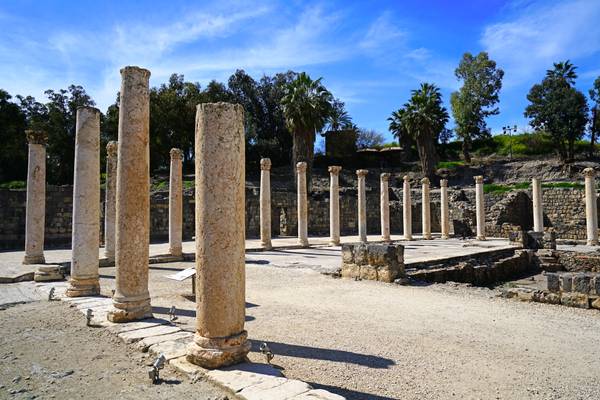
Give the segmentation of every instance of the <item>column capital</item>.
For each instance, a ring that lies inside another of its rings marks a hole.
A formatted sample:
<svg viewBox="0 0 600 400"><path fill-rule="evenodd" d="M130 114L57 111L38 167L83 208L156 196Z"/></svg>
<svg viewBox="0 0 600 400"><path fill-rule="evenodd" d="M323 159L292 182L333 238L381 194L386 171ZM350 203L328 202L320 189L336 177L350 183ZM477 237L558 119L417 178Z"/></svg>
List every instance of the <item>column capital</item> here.
<svg viewBox="0 0 600 400"><path fill-rule="evenodd" d="M261 158L260 162L260 166L261 170L270 170L271 168L271 160L268 158Z"/></svg>
<svg viewBox="0 0 600 400"><path fill-rule="evenodd" d="M447 179L444 179L440 180L440 187L448 187L448 181Z"/></svg>
<svg viewBox="0 0 600 400"><path fill-rule="evenodd" d="M430 185L430 180L426 177L421 179L421 183L424 185Z"/></svg>
<svg viewBox="0 0 600 400"><path fill-rule="evenodd" d="M595 170L592 168L585 168L583 171L584 176L587 177L595 177Z"/></svg>
<svg viewBox="0 0 600 400"><path fill-rule="evenodd" d="M365 177L368 173L368 170L362 169L358 169L360 170L356 170L356 173L359 178L361 177Z"/></svg>
<svg viewBox="0 0 600 400"><path fill-rule="evenodd" d="M302 173L306 172L307 168L307 163L305 162L298 162L296 165L296 169L297 173Z"/></svg>
<svg viewBox="0 0 600 400"><path fill-rule="evenodd" d="M406 176L403 176L403 180L406 182L410 182L410 177L408 175L404 175Z"/></svg>
<svg viewBox="0 0 600 400"><path fill-rule="evenodd" d="M477 176L475 176L474 179L476 184L483 184L483 176L481 175Z"/></svg>
<svg viewBox="0 0 600 400"><path fill-rule="evenodd" d="M170 151L170 155L171 159L182 159L183 157L183 153L181 149L176 148L172 148Z"/></svg>
<svg viewBox="0 0 600 400"><path fill-rule="evenodd" d="M118 146L118 142L116 141L109 141L106 146L107 155L111 157L115 157L117 156Z"/></svg>
<svg viewBox="0 0 600 400"><path fill-rule="evenodd" d="M331 175L338 175L342 168L341 166L329 166L328 169Z"/></svg>
<svg viewBox="0 0 600 400"><path fill-rule="evenodd" d="M151 72L147 69L135 66L126 66L120 69L120 74L123 76L131 74L138 74L142 76L143 78L148 79L150 78Z"/></svg>
<svg viewBox="0 0 600 400"><path fill-rule="evenodd" d="M380 179L382 182L386 182L389 181L390 175L390 173L381 173L380 175Z"/></svg>
<svg viewBox="0 0 600 400"><path fill-rule="evenodd" d="M39 130L26 130L25 133L29 144L34 144L47 145L48 137L47 133L45 131Z"/></svg>

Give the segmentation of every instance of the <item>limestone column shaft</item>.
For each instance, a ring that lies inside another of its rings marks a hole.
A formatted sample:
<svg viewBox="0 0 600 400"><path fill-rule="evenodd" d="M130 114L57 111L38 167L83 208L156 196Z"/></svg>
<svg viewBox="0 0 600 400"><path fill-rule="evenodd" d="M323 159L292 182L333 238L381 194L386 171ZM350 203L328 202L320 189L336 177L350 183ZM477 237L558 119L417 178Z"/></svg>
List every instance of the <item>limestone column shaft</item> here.
<svg viewBox="0 0 600 400"><path fill-rule="evenodd" d="M484 195L483 180L483 176L476 176L475 178L476 188L475 186L476 196L476 221L477 229L476 227L477 235L477 240L486 240L485 229L485 210Z"/></svg>
<svg viewBox="0 0 600 400"><path fill-rule="evenodd" d="M390 241L390 234L389 201L389 183L390 173L382 173L380 176L380 208L381 230L382 241Z"/></svg>
<svg viewBox="0 0 600 400"><path fill-rule="evenodd" d="M82 107L77 110L76 121L75 156L74 171L72 241L72 253L70 277L66 295L70 297L89 296L100 294L99 273L99 260L98 253L100 242L99 234L100 228L100 121L100 110L90 107Z"/></svg>
<svg viewBox="0 0 600 400"><path fill-rule="evenodd" d="M137 67L126 67L121 70L120 108L119 113L116 212L116 237L115 260L116 270L115 291L113 297L113 309L108 312L107 319L113 322L124 322L151 317L152 313L148 288L149 226L150 221L149 182L149 85L150 71Z"/></svg>
<svg viewBox="0 0 600 400"><path fill-rule="evenodd" d="M593 168L587 168L583 170L585 178L585 192L586 214L587 240L587 245L598 245L598 228L597 205L597 195L595 177L595 172Z"/></svg>
<svg viewBox="0 0 600 400"><path fill-rule="evenodd" d="M117 172L117 163L118 141L109 141L106 147L107 154L106 161L105 195L105 210L104 253L106 258L110 261L114 262L115 258L115 243L116 221L116 194Z"/></svg>
<svg viewBox="0 0 600 400"><path fill-rule="evenodd" d="M27 130L26 134L28 142L28 162L26 212L25 235L25 253L23 264L45 264L44 249L46 186L46 156L47 134L42 131Z"/></svg>
<svg viewBox="0 0 600 400"><path fill-rule="evenodd" d="M174 148L170 151L171 162L170 160L169 202L169 251L172 256L182 256L182 240L183 218L182 201L183 193L182 170L182 163L183 153L180 149Z"/></svg>
<svg viewBox="0 0 600 400"><path fill-rule="evenodd" d="M424 178L421 180L422 186L422 235L423 239L428 240L432 239L431 230L431 222L430 199L430 182L428 178Z"/></svg>
<svg viewBox="0 0 600 400"><path fill-rule="evenodd" d="M441 202L441 239L449 239L449 214L448 191L448 180L443 178L440 182Z"/></svg>
<svg viewBox="0 0 600 400"><path fill-rule="evenodd" d="M403 220L404 240L412 240L412 213L411 206L412 208L411 196L410 179L408 176L404 176L403 179Z"/></svg>
<svg viewBox="0 0 600 400"><path fill-rule="evenodd" d="M268 158L262 158L260 162L261 173L260 190L260 227L261 247L266 250L272 249L271 234L271 185L270 180L271 160Z"/></svg>
<svg viewBox="0 0 600 400"><path fill-rule="evenodd" d="M330 245L335 246L340 245L340 220L339 197L339 174L342 168L341 166L329 166L328 169L330 173Z"/></svg>
<svg viewBox="0 0 600 400"><path fill-rule="evenodd" d="M366 195L365 178L368 173L368 170L361 169L356 171L358 178L358 228L359 240L364 243L368 242L367 241L367 224L366 201Z"/></svg>
<svg viewBox="0 0 600 400"><path fill-rule="evenodd" d="M242 105L225 103L198 104L196 116L195 147L195 172L196 264L196 332L187 352L188 361L206 368L217 368L243 361L251 348L244 329L245 317L245 162L244 111Z"/></svg>
<svg viewBox="0 0 600 400"><path fill-rule="evenodd" d="M536 232L544 232L543 221L543 197L541 184L541 180L538 178L532 178L533 216L533 230Z"/></svg>
<svg viewBox="0 0 600 400"><path fill-rule="evenodd" d="M298 243L304 247L309 247L307 227L308 229L308 216L307 193L306 173L307 167L307 162L298 162L296 166L297 178L297 203L298 235Z"/></svg>

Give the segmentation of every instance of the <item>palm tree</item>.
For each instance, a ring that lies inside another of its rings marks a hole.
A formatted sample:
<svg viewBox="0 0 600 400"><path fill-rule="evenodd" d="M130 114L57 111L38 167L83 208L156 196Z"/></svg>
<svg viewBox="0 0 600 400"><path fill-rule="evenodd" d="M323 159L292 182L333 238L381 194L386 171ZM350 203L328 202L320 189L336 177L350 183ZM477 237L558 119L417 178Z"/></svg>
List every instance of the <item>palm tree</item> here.
<svg viewBox="0 0 600 400"><path fill-rule="evenodd" d="M311 171L314 154L314 144L316 132L321 131L326 124L332 110L332 95L323 85L320 78L313 81L306 73L302 72L291 82L287 86L282 101L283 111L287 126L293 136L292 161L292 167L295 168L296 163L302 161L307 162L307 182L310 182Z"/></svg>
<svg viewBox="0 0 600 400"><path fill-rule="evenodd" d="M558 79L563 81L567 83L571 86L575 85L575 81L577 78L576 67L568 60L552 64L555 68L551 70L547 70L546 76L551 79Z"/></svg>
<svg viewBox="0 0 600 400"><path fill-rule="evenodd" d="M400 109L393 113L389 119L390 123L389 128L399 139L402 137L410 137L414 139L416 143L421 165L422 171L424 175L431 178L434 174L437 161L436 143L440 134L444 129L449 117L446 109L443 105L440 90L434 84L422 83L419 89L412 91L412 95L408 102Z"/></svg>
<svg viewBox="0 0 600 400"><path fill-rule="evenodd" d="M332 103L332 107L331 112L327 120L328 130L336 132L342 130L347 129L351 129L352 125L352 119L346 110L344 102L338 99L334 99Z"/></svg>

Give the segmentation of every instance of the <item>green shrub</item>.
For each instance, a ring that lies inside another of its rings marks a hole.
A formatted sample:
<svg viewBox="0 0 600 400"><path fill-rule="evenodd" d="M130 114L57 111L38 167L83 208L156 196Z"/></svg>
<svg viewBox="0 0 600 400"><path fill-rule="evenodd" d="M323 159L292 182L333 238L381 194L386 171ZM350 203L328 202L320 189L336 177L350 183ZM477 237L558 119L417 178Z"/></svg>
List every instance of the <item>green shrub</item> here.
<svg viewBox="0 0 600 400"><path fill-rule="evenodd" d="M438 169L443 169L441 168L448 169L454 169L460 166L464 166L465 165L464 161L443 161L438 163L436 167Z"/></svg>
<svg viewBox="0 0 600 400"><path fill-rule="evenodd" d="M26 182L24 181L10 181L8 182L0 183L0 188L3 189L22 189L26 188Z"/></svg>

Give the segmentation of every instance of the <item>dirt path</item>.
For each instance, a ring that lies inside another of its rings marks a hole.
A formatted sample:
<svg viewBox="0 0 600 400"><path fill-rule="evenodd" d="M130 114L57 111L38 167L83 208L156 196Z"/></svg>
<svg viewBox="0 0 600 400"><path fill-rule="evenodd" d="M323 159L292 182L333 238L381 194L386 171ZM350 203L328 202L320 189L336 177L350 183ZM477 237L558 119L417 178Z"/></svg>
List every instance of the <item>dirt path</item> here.
<svg viewBox="0 0 600 400"><path fill-rule="evenodd" d="M204 381L192 382L167 366L161 373L163 383L153 386L148 379L147 366L153 361L145 354L130 348L115 336L103 328L88 328L80 313L68 308L68 304L58 301L50 302L45 301L13 306L0 311L0 398L23 399L164 399L168 398L185 399L206 399L223 400L228 398L221 390Z"/></svg>

